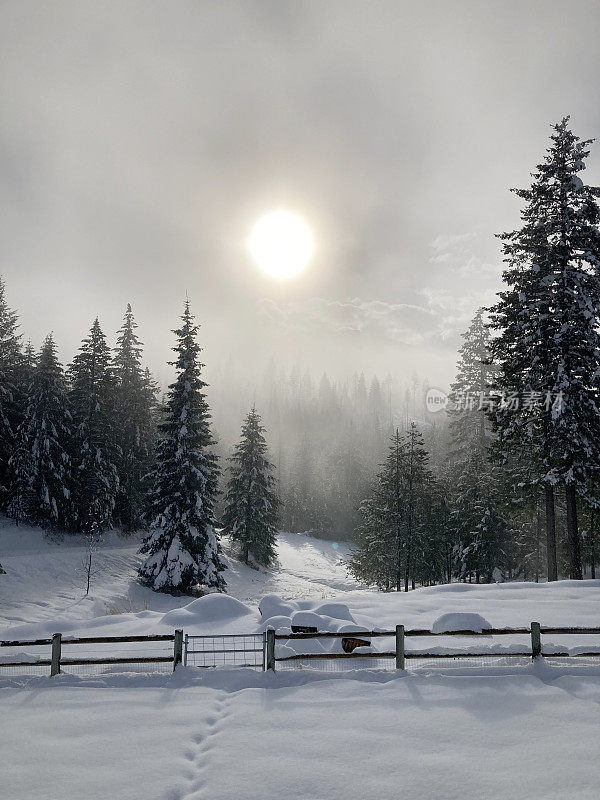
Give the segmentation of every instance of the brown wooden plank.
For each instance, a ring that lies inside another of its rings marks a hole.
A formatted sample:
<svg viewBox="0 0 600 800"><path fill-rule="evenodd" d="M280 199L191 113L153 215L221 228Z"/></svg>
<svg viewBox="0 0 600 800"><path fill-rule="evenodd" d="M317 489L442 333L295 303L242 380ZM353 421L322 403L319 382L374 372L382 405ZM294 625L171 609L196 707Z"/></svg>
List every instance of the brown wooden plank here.
<svg viewBox="0 0 600 800"><path fill-rule="evenodd" d="M306 655L297 654L293 656L288 656L281 658L275 658L276 662L289 661L316 660L333 659L347 659L370 658L396 658L395 650L394 652L344 653L304 654Z"/></svg>
<svg viewBox="0 0 600 800"><path fill-rule="evenodd" d="M306 633L275 634L275 640L285 640L289 639L293 640L323 638L345 638L350 637L354 638L369 637L395 637L395 630L391 631L375 631L328 632Z"/></svg>
<svg viewBox="0 0 600 800"><path fill-rule="evenodd" d="M481 632L469 630L465 630L441 632L433 632L429 630L419 629L405 630L405 636L488 636L503 635L524 634L528 635L530 632L530 628L492 628L490 629L485 629Z"/></svg>
<svg viewBox="0 0 600 800"><path fill-rule="evenodd" d="M81 665L92 664L90 665L141 663L162 663L173 662L173 656L160 656L155 657L139 657L117 658L82 659L61 659L61 666L76 665Z"/></svg>
<svg viewBox="0 0 600 800"><path fill-rule="evenodd" d="M166 634L162 635L150 635L132 636L110 637L90 637L62 638L62 645L77 644L127 643L141 642L164 641L172 642L174 639L174 634Z"/></svg>
<svg viewBox="0 0 600 800"><path fill-rule="evenodd" d="M568 657L572 658L581 657L596 657L600 656L600 651L588 651L581 653L569 654L571 653L564 651L566 652L562 652L542 653L543 658L564 657Z"/></svg>
<svg viewBox="0 0 600 800"><path fill-rule="evenodd" d="M20 667L47 666L51 666L51 660L39 660L41 661L11 662L0 662L0 670L4 667Z"/></svg>
<svg viewBox="0 0 600 800"><path fill-rule="evenodd" d="M118 643L128 643L150 641L174 641L174 634L164 634L162 635L151 635L108 637L78 637L68 638L62 637L62 645L73 644ZM7 647L25 646L48 645L52 645L52 638L47 639L0 641L0 646Z"/></svg>
<svg viewBox="0 0 600 800"><path fill-rule="evenodd" d="M547 627L541 626L541 634L563 634L567 635L588 634L593 634L600 635L600 628L573 628Z"/></svg>
<svg viewBox="0 0 600 800"><path fill-rule="evenodd" d="M487 636L521 634L527 635L531 632L529 628L492 628L480 632L469 630L452 631L435 633L427 629L405 629L405 636L478 636L482 635ZM294 640L320 638L332 638L351 637L355 638L366 637L395 637L395 630L391 631L358 631L305 633L275 634L275 640ZM589 629L593 632L596 629Z"/></svg>
<svg viewBox="0 0 600 800"><path fill-rule="evenodd" d="M435 653L417 653L405 652L405 659L441 659L458 658L462 659L467 658L476 658L491 657L495 658L514 657L522 657L524 656L531 657L531 651L501 653L497 652L479 653L469 653L463 652L443 654Z"/></svg>
<svg viewBox="0 0 600 800"><path fill-rule="evenodd" d="M252 649L246 648L232 648L230 649L216 649L196 650L192 650L188 649L187 652L189 654L205 654L209 655L215 653L217 654L228 653L254 652L261 653L263 652L263 648L256 648Z"/></svg>
<svg viewBox="0 0 600 800"><path fill-rule="evenodd" d="M47 639L25 640L0 641L0 646L9 647L24 646L47 645L52 645L52 638Z"/></svg>

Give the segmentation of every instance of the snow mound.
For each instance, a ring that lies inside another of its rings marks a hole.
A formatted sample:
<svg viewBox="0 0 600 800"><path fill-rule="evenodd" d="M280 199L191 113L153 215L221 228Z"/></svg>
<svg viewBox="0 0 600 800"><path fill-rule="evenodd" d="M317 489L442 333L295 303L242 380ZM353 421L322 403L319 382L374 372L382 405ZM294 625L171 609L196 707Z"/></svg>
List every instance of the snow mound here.
<svg viewBox="0 0 600 800"><path fill-rule="evenodd" d="M277 616L270 617L259 626L258 631L263 632L270 628L274 629L278 632L287 632L291 633L290 618L289 616L275 615Z"/></svg>
<svg viewBox="0 0 600 800"><path fill-rule="evenodd" d="M314 609L315 614L323 615L340 620L345 620L349 622L354 622L354 619L351 614L347 605L342 603L327 603L321 605Z"/></svg>
<svg viewBox="0 0 600 800"><path fill-rule="evenodd" d="M197 599L182 608L173 610L165 614L162 618L162 622L171 626L182 626L208 622L218 622L236 619L254 613L249 607L234 598L227 595L214 593Z"/></svg>
<svg viewBox="0 0 600 800"><path fill-rule="evenodd" d="M440 616L432 623L431 630L434 633L440 633L456 631L469 630L480 632L485 629L491 629L492 626L485 618L478 614L465 612L450 612Z"/></svg>
<svg viewBox="0 0 600 800"><path fill-rule="evenodd" d="M263 631L273 627L281 636L290 633L292 627L313 628L320 632L342 632L351 634L365 629L357 625L347 605L343 603L320 603L316 601L285 601L271 593L263 598L259 606L262 618L259 630ZM278 652L301 655L319 652L342 652L342 638L296 639L292 638L278 645Z"/></svg>
<svg viewBox="0 0 600 800"><path fill-rule="evenodd" d="M275 594L266 594L261 600L259 604L259 610L263 619L267 619L271 617L282 616L290 617L293 612L298 610L298 605L292 601L287 602Z"/></svg>

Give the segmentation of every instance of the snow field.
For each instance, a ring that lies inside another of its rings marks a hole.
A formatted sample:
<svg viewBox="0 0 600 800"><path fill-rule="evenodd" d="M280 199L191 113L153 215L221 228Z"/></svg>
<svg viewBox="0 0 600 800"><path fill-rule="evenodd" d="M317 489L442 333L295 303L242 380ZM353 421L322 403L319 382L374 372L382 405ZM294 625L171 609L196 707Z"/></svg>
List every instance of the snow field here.
<svg viewBox="0 0 600 800"><path fill-rule="evenodd" d="M179 668L175 674L116 674L0 677L0 705L4 727L1 748L3 771L2 796L16 800L57 800L63 798L143 800L392 800L504 800L508 797L595 800L600 796L599 759L600 666L540 663L514 668L414 668L409 661L407 673L362 669L330 673L294 668L272 674L248 670ZM110 536L99 554L93 597L86 599L73 569L83 550L73 539L67 546L48 543L38 532L21 530L13 548L2 530L0 557L10 574L0 577L1 638L42 638L60 630L65 636L169 633L181 626L188 634L252 633L270 624L285 631L293 624L315 625L325 630L390 629L402 622L407 628L526 627L534 620L546 625L599 627L600 581L549 584L451 585L389 595L355 588L339 591L344 566L329 543L289 534L279 536L280 569L262 574L230 560L229 595L198 598L160 596L134 584L137 543ZM407 641L407 648L491 647L489 640L441 637ZM598 646L600 637L542 637L544 646ZM106 615L108 604L125 604L129 597L136 611ZM529 635L502 640L506 646L529 645ZM387 649L388 640L374 640L371 647ZM312 649L317 641L293 642ZM340 644L318 640L327 650Z"/></svg>
<svg viewBox="0 0 600 800"><path fill-rule="evenodd" d="M4 795L15 800L55 800L60 797L166 800L279 800L346 800L351 797L385 800L401 796L410 800L474 800L519 797L596 800L599 792L598 762L599 675L575 677L532 667L527 674L482 677L411 675L383 680L372 673L355 673L352 679L311 680L309 675L269 676L254 674L251 681L236 671L209 675L207 683L229 682L228 690L205 685L185 669L170 678L113 679L113 684L69 678L35 680L29 688L0 690L4 721L11 733L3 743ZM263 685L240 689L246 680Z"/></svg>

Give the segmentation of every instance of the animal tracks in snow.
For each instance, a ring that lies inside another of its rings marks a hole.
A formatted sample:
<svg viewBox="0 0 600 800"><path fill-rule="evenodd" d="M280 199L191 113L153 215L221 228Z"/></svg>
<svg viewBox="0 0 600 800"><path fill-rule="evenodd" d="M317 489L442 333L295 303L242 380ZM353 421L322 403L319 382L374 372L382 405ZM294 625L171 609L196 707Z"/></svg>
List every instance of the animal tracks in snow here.
<svg viewBox="0 0 600 800"><path fill-rule="evenodd" d="M204 718L204 731L196 733L191 737L190 743L182 755L189 765L184 774L188 784L187 789L177 790L168 794L166 800L202 800L207 783L206 771L210 761L211 752L218 744L218 737L232 712L230 706L233 698L224 693L214 701L212 709Z"/></svg>

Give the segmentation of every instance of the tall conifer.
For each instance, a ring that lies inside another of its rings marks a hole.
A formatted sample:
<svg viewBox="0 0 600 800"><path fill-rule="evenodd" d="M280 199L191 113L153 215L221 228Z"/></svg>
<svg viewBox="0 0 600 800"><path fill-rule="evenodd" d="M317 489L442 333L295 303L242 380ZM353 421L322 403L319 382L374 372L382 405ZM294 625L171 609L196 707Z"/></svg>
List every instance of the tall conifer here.
<svg viewBox="0 0 600 800"><path fill-rule="evenodd" d="M158 443L154 486L151 500L154 518L149 534L144 541L141 551L148 555L140 570L140 579L158 592L191 592L209 588L221 590L225 587L220 544L215 528L214 503L217 492L218 467L213 450L214 442L210 429L210 413L204 390L207 384L201 378L200 348L197 342L197 327L186 300L181 327L174 331L177 337L175 367L177 372L175 382L169 386L164 421L159 426L160 438Z"/></svg>
<svg viewBox="0 0 600 800"><path fill-rule="evenodd" d="M230 475L226 495L226 507L223 517L224 525L234 541L239 544L245 562L249 563L250 559L268 567L274 560L276 555L275 550L279 502L274 490L273 466L267 459L267 445L259 416L254 407L247 416L242 427L241 440L230 460Z"/></svg>

